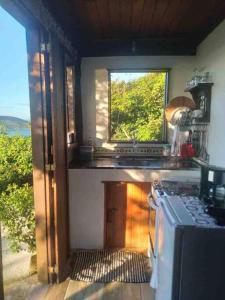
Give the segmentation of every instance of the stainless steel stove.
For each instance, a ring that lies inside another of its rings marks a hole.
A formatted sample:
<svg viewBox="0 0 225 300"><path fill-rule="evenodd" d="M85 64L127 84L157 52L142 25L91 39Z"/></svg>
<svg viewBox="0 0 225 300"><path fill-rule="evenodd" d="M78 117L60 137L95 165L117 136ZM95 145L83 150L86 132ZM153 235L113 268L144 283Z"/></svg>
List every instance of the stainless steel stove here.
<svg viewBox="0 0 225 300"><path fill-rule="evenodd" d="M192 217L193 221L198 225L204 226L208 226L213 227L218 226L215 219L205 212L205 207L201 200L199 198L191 196L185 196L180 198L181 202Z"/></svg>
<svg viewBox="0 0 225 300"><path fill-rule="evenodd" d="M198 198L199 192L199 183L188 182L188 183L173 181L163 181L154 183L154 188L157 194L157 197L167 197L170 201L172 207L176 207L178 210L178 205L175 204L179 201L191 217L193 221L196 226L218 227L216 219L211 216L205 212L205 206L203 201ZM174 200L174 206L172 203ZM180 211L183 209L179 209L179 213ZM182 223L182 218L180 218Z"/></svg>
<svg viewBox="0 0 225 300"><path fill-rule="evenodd" d="M151 286L156 289L156 300L197 300L201 299L208 300L221 300L221 295L225 295L225 287L224 283L225 271L225 226L221 226L217 224L215 219L205 212L205 204L198 198L199 192L199 185L195 183L187 183L163 181L157 182L153 185L153 194L149 196L150 210L150 219L155 220L154 241L150 230L150 256L152 259L152 269Z"/></svg>

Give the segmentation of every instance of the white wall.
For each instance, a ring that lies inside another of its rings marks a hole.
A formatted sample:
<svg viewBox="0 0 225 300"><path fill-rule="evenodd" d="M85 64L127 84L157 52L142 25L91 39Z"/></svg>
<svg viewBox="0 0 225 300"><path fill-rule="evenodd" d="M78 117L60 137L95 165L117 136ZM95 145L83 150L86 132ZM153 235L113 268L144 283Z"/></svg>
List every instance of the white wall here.
<svg viewBox="0 0 225 300"><path fill-rule="evenodd" d="M113 181L152 182L157 179L199 182L200 176L200 170L193 171L175 170L161 170L156 171L144 170L137 170L125 169L121 170L105 169L104 170L98 169L69 169L69 197L70 241L72 249L79 248L85 248L90 249L99 248L103 248L104 242L104 186L103 181Z"/></svg>
<svg viewBox="0 0 225 300"><path fill-rule="evenodd" d="M212 74L212 80L214 83L212 90L211 117L210 127L209 134L209 140L208 149L210 156L210 164L214 164L216 165L225 167L225 20L200 44L198 48L196 60L196 66L204 69Z"/></svg>
<svg viewBox="0 0 225 300"><path fill-rule="evenodd" d="M108 74L107 69L144 68L171 68L171 71L169 81L169 100L176 96L185 95L184 90L187 79L191 76L193 69L193 62L196 58L192 56L142 56L138 57L112 57L90 58L86 58L82 59L82 76L81 80L82 88L83 120L84 139L86 142L90 136L97 146L110 146L107 144L108 134Z"/></svg>
<svg viewBox="0 0 225 300"><path fill-rule="evenodd" d="M133 57L116 57L84 58L82 61L82 93L84 132L84 140L88 140L90 136L97 146L103 146L110 147L107 143L108 133L108 78L107 69L114 68L114 69L135 68L171 68L169 91L169 99L181 95L185 95L191 97L191 95L184 92L186 82L192 75L193 70L197 67L203 68L212 74L214 85L212 91L212 97L211 120L209 134L209 144L208 151L210 155L210 163L225 167L225 73L225 20L198 46L197 55L193 57L181 56L155 56Z"/></svg>

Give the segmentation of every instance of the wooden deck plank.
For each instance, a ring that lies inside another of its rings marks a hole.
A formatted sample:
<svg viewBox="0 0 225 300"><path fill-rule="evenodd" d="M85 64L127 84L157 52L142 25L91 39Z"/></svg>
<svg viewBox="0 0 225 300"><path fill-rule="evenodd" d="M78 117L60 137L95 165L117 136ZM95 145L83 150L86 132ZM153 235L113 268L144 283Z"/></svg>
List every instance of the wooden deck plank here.
<svg viewBox="0 0 225 300"><path fill-rule="evenodd" d="M121 300L129 299L136 300L141 300L141 293L140 284L130 283L123 283L125 284L121 284Z"/></svg>
<svg viewBox="0 0 225 300"><path fill-rule="evenodd" d="M84 300L82 299L89 300L98 300L102 299L103 292L104 288L104 284L102 283L88 283L80 281L73 281L71 280L67 289L66 295L64 299L67 300Z"/></svg>
<svg viewBox="0 0 225 300"><path fill-rule="evenodd" d="M102 296L101 300L112 300L116 299L121 300L121 283L117 282L115 282L111 283L105 284L105 286L102 292Z"/></svg>
<svg viewBox="0 0 225 300"><path fill-rule="evenodd" d="M133 300L155 300L154 291L150 287L148 283L146 284L123 283L115 282L106 284L100 283L88 283L80 281L72 281L72 279L69 283L66 294L64 300L128 300L126 299ZM59 298L53 298L56 300Z"/></svg>
<svg viewBox="0 0 225 300"><path fill-rule="evenodd" d="M141 294L141 300L154 300L155 298L155 291L150 287L149 283L142 283L140 284Z"/></svg>
<svg viewBox="0 0 225 300"><path fill-rule="evenodd" d="M64 300L64 297L66 293L69 282L69 280L67 280L59 284L55 284L50 286L49 287L48 291L44 299L45 300Z"/></svg>

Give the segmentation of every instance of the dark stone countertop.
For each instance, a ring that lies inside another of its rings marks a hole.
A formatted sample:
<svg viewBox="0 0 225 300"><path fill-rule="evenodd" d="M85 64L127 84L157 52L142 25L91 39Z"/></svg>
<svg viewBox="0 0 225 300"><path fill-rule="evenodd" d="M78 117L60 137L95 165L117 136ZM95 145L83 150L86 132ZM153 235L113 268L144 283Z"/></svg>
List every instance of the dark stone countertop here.
<svg viewBox="0 0 225 300"><path fill-rule="evenodd" d="M152 158L148 157L123 157L117 158L111 157L113 158L96 158L92 161L73 161L70 165L69 169L127 169L162 170L197 170L201 167L197 163L191 160L183 160L173 157L169 158L163 157L156 157Z"/></svg>

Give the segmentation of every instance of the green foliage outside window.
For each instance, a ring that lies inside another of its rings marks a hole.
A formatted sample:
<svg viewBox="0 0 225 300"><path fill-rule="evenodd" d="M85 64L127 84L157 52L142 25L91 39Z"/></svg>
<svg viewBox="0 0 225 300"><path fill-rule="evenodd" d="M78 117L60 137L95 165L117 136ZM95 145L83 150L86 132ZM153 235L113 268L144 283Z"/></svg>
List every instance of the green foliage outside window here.
<svg viewBox="0 0 225 300"><path fill-rule="evenodd" d="M138 141L144 142L153 141L163 141L164 113L167 72L152 72L128 81L124 80L111 80L111 141L129 141L135 138Z"/></svg>
<svg viewBox="0 0 225 300"><path fill-rule="evenodd" d="M19 251L24 243L26 244L30 252L35 252L35 221L34 208L32 184L32 162L31 139L30 137L26 137L18 136L10 137L4 134L0 134L0 218L3 225L7 232L10 244L12 250Z"/></svg>

